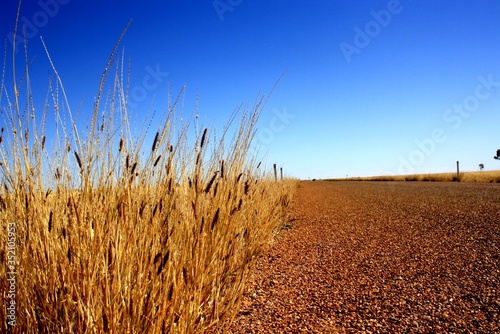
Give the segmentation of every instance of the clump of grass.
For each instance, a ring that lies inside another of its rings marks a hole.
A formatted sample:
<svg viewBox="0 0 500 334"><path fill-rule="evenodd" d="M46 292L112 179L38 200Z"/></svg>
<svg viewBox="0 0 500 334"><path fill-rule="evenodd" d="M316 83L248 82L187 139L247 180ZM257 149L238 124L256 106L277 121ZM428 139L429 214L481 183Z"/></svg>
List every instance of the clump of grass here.
<svg viewBox="0 0 500 334"><path fill-rule="evenodd" d="M165 121L156 129L153 141L146 144L146 132L134 140L129 127L126 100L127 92L120 78L119 65L113 81L110 102L102 109L101 98L116 52L116 46L102 76L90 128L83 138L72 116L70 105L57 100L51 105L46 103L39 119L33 108L29 84L24 98L27 102L26 109L22 109L17 82L13 82L13 96L2 114L7 127L2 129L0 148L0 221L16 223L16 327L6 324L6 308L0 308L1 330L22 333L83 333L87 332L142 333L188 333L223 330L238 309L243 291L255 258L280 228L295 186L293 180L275 181L270 173L262 170L249 152L259 115L266 100L262 98L253 109L243 111L240 123L229 145L225 143L230 131L226 128L220 139L211 141L212 130L206 128L196 136L194 144L190 144L187 126L177 130L173 117L183 93L167 105ZM69 124L57 123L54 142L50 146L45 129L48 111L55 112L56 120L69 119ZM6 262L7 233L0 234L0 261ZM0 289L5 295L9 284L2 278ZM49 86L48 96L58 96L59 92ZM6 277L7 267L0 266L0 277ZM63 90L62 83L56 71L56 79ZM103 109L108 110L100 122ZM24 77L28 77L28 66Z"/></svg>

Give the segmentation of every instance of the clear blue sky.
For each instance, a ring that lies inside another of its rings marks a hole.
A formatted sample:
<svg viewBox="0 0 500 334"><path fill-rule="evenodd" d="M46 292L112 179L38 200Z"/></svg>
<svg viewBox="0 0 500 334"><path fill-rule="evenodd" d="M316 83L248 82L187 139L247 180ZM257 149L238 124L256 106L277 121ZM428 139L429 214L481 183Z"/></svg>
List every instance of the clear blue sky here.
<svg viewBox="0 0 500 334"><path fill-rule="evenodd" d="M83 97L85 106L79 119L87 119L100 77L115 42L129 19L133 21L121 45L125 47L125 58L131 60L131 88L136 87L132 111L137 116L144 114L155 96L155 109L164 110L169 86L174 94L186 84L185 118L191 116L198 94L200 121L207 125L222 126L234 109L243 102L253 104L259 92L268 93L282 73L286 72L266 107L259 124L257 139L268 163L278 163L288 175L304 179L355 176L453 171L458 159L463 170L477 170L480 162L488 169L500 169L500 162L492 158L500 144L500 2L495 0L477 1L426 1L422 0L380 1L307 1L283 2L236 0L129 1L23 0L20 22L26 24L30 57L34 59L30 70L35 89L35 102L43 105L50 66L41 46L40 35L44 39L65 86L74 111ZM0 15L1 33L10 48L9 35L13 30L17 1L10 0L3 3ZM22 53L18 53L18 64L23 62Z"/></svg>

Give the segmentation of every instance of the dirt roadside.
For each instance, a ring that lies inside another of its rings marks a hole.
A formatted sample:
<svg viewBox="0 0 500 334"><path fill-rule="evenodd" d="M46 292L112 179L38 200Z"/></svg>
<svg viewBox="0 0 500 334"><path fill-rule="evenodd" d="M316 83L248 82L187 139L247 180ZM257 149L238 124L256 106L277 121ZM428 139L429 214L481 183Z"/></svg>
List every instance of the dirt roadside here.
<svg viewBox="0 0 500 334"><path fill-rule="evenodd" d="M230 333L387 333L469 332L480 333L499 333L500 327L500 184L486 184L411 182L302 182L290 210L289 216L291 229L282 231L282 236L259 258L254 276L246 292L243 306L231 328Z"/></svg>

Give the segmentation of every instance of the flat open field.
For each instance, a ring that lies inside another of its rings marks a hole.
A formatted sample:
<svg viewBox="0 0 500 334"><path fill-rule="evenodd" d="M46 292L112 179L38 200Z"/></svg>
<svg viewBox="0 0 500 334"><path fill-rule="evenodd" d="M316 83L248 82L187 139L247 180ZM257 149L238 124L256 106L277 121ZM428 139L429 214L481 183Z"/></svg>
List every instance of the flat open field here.
<svg viewBox="0 0 500 334"><path fill-rule="evenodd" d="M322 182L301 182L289 214L291 228L282 231L281 236L260 258L252 281L247 290L242 308L232 327L232 333L336 333L372 333L404 333L453 332L500 333L500 184L462 183L380 182Z"/></svg>
<svg viewBox="0 0 500 334"><path fill-rule="evenodd" d="M490 171L461 172L459 178L455 172L428 174L398 175L392 176L355 177L351 178L332 179L331 181L403 181L419 181L442 182L454 182L458 181L463 182L472 182L495 183L500 183L500 170L496 170Z"/></svg>

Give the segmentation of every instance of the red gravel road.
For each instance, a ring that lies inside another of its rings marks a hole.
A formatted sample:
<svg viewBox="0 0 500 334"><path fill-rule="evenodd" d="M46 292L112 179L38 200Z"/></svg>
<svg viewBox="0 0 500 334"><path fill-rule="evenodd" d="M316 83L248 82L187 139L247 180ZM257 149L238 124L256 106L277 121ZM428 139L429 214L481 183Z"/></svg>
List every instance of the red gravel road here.
<svg viewBox="0 0 500 334"><path fill-rule="evenodd" d="M259 259L254 276L247 290L242 308L231 328L232 333L457 333L500 333L500 184L393 182L322 182L302 182L289 212L291 229L282 231L281 236Z"/></svg>

